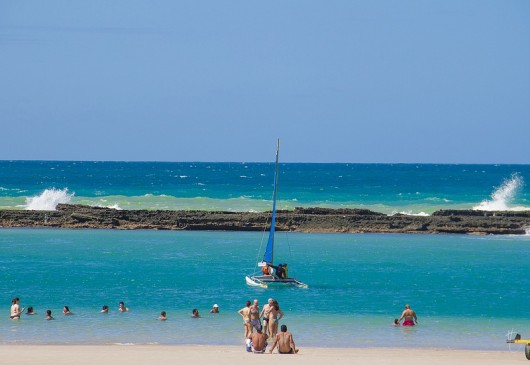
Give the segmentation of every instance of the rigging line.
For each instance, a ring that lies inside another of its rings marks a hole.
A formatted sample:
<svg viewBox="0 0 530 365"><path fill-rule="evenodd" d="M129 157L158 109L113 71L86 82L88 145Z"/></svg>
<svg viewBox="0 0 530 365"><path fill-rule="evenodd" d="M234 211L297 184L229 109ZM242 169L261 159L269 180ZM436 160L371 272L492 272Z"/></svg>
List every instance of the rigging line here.
<svg viewBox="0 0 530 365"><path fill-rule="evenodd" d="M267 233L267 228L269 224L269 219L268 217L266 223L264 226L262 232L259 249L256 258L256 260L254 268L257 267L258 263L263 260L260 260L260 256L262 253L262 246L265 239L266 231Z"/></svg>

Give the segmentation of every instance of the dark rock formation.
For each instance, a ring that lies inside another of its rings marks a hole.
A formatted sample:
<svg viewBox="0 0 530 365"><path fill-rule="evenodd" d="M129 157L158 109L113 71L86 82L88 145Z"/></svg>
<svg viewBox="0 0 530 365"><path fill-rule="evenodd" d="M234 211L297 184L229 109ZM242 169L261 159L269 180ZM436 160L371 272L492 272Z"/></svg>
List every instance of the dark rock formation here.
<svg viewBox="0 0 530 365"><path fill-rule="evenodd" d="M445 210L436 212L431 216L411 216L399 214L391 216L363 209L297 208L293 211L277 211L277 231L314 232L372 233L448 233L471 234L525 234L525 229L530 227L530 211L520 212L488 212L468 210ZM270 221L270 213L199 211L135 210L118 210L107 208L59 204L56 211L36 211L0 210L0 227L49 227L74 228L139 229L180 230L259 231L266 229Z"/></svg>

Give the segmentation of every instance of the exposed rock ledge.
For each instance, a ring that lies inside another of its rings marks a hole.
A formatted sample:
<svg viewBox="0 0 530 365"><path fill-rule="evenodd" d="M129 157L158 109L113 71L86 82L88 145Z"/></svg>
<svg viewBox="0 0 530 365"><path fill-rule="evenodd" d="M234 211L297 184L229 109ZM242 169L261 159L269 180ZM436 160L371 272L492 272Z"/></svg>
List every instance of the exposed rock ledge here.
<svg viewBox="0 0 530 365"><path fill-rule="evenodd" d="M487 212L468 210L444 210L435 212L432 216L387 215L363 209L297 208L293 211L277 211L277 231L310 232L373 233L447 233L470 234L525 234L530 227L530 211L518 212ZM34 211L0 210L0 227L34 227L122 229L197 230L250 231L259 231L265 229L270 219L270 213L201 211L133 210L119 210L79 205L71 205L59 204L56 211Z"/></svg>

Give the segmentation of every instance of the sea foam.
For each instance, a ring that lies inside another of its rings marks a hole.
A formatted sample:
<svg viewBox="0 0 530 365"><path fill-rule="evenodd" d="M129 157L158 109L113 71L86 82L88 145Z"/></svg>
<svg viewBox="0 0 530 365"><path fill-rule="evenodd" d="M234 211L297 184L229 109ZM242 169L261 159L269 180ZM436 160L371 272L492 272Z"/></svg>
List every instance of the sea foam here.
<svg viewBox="0 0 530 365"><path fill-rule="evenodd" d="M62 189L58 189L52 188L44 190L44 192L37 196L26 198L26 203L25 210L56 210L57 205L61 203L66 204L70 203L72 198L76 193L68 193L68 188Z"/></svg>
<svg viewBox="0 0 530 365"><path fill-rule="evenodd" d="M510 207L509 205L524 185L524 181L522 177L515 173L491 194L491 200L484 200L478 205L473 207L474 210L491 211L506 211L510 210L513 211L528 210L529 208L524 206L514 207Z"/></svg>

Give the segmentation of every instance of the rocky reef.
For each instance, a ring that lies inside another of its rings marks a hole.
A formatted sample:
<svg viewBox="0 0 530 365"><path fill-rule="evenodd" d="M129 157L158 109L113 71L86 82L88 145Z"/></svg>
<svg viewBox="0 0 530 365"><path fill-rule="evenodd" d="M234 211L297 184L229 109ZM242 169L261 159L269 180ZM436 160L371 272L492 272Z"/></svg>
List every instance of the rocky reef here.
<svg viewBox="0 0 530 365"><path fill-rule="evenodd" d="M530 230L530 211L515 212L511 211L489 212L470 210L440 210L429 216L414 216L398 214L390 216L364 209L297 208L289 211L278 211L276 229L280 231L307 232L364 233L429 233L482 234L526 234L526 229ZM260 231L266 229L270 219L270 213L233 212L221 211L179 211L157 210L125 210L77 205L58 204L56 211L0 210L0 227L42 227L65 228L95 228L131 230L136 229L183 230Z"/></svg>

